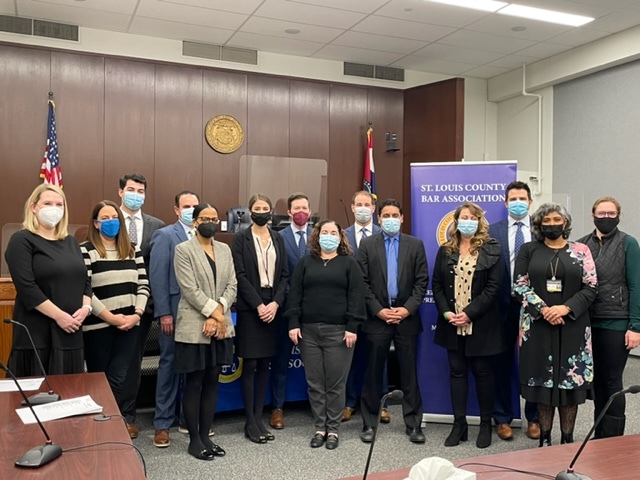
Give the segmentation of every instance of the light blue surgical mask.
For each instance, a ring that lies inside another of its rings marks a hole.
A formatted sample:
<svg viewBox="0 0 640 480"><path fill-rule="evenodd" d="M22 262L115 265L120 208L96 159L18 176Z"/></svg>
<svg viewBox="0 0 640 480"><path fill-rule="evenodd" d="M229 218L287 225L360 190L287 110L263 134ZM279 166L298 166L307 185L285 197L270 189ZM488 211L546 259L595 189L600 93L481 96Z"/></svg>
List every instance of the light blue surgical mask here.
<svg viewBox="0 0 640 480"><path fill-rule="evenodd" d="M458 222L457 228L460 233L465 236L473 236L477 232L478 226L478 221L470 219L459 219Z"/></svg>
<svg viewBox="0 0 640 480"><path fill-rule="evenodd" d="M193 222L193 213L194 209L193 207L189 207L189 208L182 209L180 212L180 221L184 224L188 226L191 226Z"/></svg>
<svg viewBox="0 0 640 480"><path fill-rule="evenodd" d="M511 216L517 219L523 218L528 212L529 207L529 203L525 201L521 200L513 200L508 202L508 210Z"/></svg>
<svg viewBox="0 0 640 480"><path fill-rule="evenodd" d="M340 239L336 236L329 234L321 234L319 237L319 244L321 248L324 252L332 252L337 249L340 243Z"/></svg>
<svg viewBox="0 0 640 480"><path fill-rule="evenodd" d="M389 218L382 218L381 223L381 227L384 232L388 235L392 236L396 234L400 231L401 222L399 218L387 217Z"/></svg>
<svg viewBox="0 0 640 480"><path fill-rule="evenodd" d="M144 195L140 194L136 192L126 191L123 195L123 202L126 207L133 211L139 210L144 203L145 198Z"/></svg>
<svg viewBox="0 0 640 480"><path fill-rule="evenodd" d="M120 226L120 222L118 218L108 219L99 221L100 232L106 237L112 238L117 236L119 232Z"/></svg>

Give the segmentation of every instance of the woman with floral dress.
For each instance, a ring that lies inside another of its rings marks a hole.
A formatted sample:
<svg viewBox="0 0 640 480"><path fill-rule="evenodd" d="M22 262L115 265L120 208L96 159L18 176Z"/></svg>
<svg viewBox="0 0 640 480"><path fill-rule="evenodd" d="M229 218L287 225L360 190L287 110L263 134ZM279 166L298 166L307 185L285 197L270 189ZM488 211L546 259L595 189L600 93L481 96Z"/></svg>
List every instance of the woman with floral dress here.
<svg viewBox="0 0 640 480"><path fill-rule="evenodd" d="M566 241L571 231L571 217L562 205L546 202L531 217L531 234L536 240L522 246L515 263L514 274L515 281L514 288L516 294L522 298L519 341L520 349L520 369L519 373L521 394L526 400L537 403L541 429L540 446L551 444L551 430L556 406L560 414L561 443L573 443L573 433L578 405L584 403L593 380L593 370L589 308L596 297L597 280L595 266L589 248L584 244Z"/></svg>

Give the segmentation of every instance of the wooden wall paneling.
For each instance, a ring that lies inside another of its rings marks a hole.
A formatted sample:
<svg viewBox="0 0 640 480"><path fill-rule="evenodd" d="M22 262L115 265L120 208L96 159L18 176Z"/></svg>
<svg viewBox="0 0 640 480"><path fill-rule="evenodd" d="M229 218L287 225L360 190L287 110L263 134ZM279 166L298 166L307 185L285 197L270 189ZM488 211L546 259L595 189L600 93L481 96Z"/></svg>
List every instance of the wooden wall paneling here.
<svg viewBox="0 0 640 480"><path fill-rule="evenodd" d="M0 279L0 318L12 318L16 292L13 284L10 279ZM0 359L6 366L12 343L12 324L4 324L3 321L0 325ZM4 377L4 372L0 372L0 377Z"/></svg>
<svg viewBox="0 0 640 480"><path fill-rule="evenodd" d="M329 130L330 116L329 112L330 100L330 85L312 82L292 80L290 92L290 157L297 158L324 159L327 163L327 174L329 170L330 147L329 140ZM327 194L327 187L330 180L327 175L322 190L319 205L310 205L313 210L319 212L321 217L326 217L328 201ZM299 176L305 174L303 169L292 170L289 180L291 185L301 184Z"/></svg>
<svg viewBox="0 0 640 480"><path fill-rule="evenodd" d="M156 65L155 124L155 185L153 189L155 198L155 215L168 223L174 223L176 218L173 208L175 195L181 190L188 189L202 191L203 163L202 159L203 73L201 69L193 68Z"/></svg>
<svg viewBox="0 0 640 480"><path fill-rule="evenodd" d="M93 206L105 196L102 178L104 171L104 57L52 51L51 56L51 87L56 105L56 119L60 160L64 189L69 204L70 224L88 224Z"/></svg>
<svg viewBox="0 0 640 480"><path fill-rule="evenodd" d="M350 209L350 202L354 192L362 189L365 147L366 143L366 131L368 127L368 110L367 87L332 85L330 99L330 150L328 196L328 217L334 219L343 226L353 223L353 215ZM340 199L346 204L349 218L345 218L344 209Z"/></svg>
<svg viewBox="0 0 640 480"><path fill-rule="evenodd" d="M201 134L201 141L203 153L203 176L202 191L198 190L204 200L214 203L220 209L219 216L224 219L227 209L246 203L248 199L239 199L239 166L241 157L247 154L247 75L242 73L205 70L204 74L203 95L203 110ZM218 115L232 115L241 125L245 135L244 142L237 151L227 154L218 153L210 147L203 133L208 120Z"/></svg>
<svg viewBox="0 0 640 480"><path fill-rule="evenodd" d="M0 145L3 184L0 190L0 228L7 223L22 223L24 204L33 189L40 183L39 172L46 143L47 127L47 104L50 85L50 61L51 55L48 51L7 46L0 46Z"/></svg>
<svg viewBox="0 0 640 480"><path fill-rule="evenodd" d="M155 186L154 167L155 83L155 65L147 63L111 58L105 58L105 117L104 134L105 138L103 186L105 198L120 203L118 195L118 181L121 176L128 173L140 173L146 177L148 191L143 208L144 213L154 214L154 196Z"/></svg>
<svg viewBox="0 0 640 480"><path fill-rule="evenodd" d="M256 155L284 157L289 157L289 133L290 119L289 115L290 95L290 80L286 79L254 75L249 75L248 80L248 107L247 130L247 155Z"/></svg>

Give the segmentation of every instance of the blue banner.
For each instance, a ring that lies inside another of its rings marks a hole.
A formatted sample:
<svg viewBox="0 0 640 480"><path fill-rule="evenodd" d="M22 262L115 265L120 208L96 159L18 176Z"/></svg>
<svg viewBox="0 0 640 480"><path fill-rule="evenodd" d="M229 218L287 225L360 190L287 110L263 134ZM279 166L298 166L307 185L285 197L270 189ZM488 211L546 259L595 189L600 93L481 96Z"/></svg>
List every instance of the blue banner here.
<svg viewBox="0 0 640 480"><path fill-rule="evenodd" d="M470 201L482 207L490 224L505 218L507 214L503 196L507 185L516 179L517 162L467 162L423 163L411 165L411 216L412 234L422 239L425 246L430 274L433 270L438 247L447 241L446 232L453 219L454 210L463 202ZM451 415L452 411L449 387L449 374L448 363L445 349L432 343L437 320L437 313L430 284L420 310L424 331L418 339L418 379L423 401L423 410L426 415ZM471 380L468 408L468 415L479 415L474 385ZM518 396L514 400L514 412L520 412Z"/></svg>

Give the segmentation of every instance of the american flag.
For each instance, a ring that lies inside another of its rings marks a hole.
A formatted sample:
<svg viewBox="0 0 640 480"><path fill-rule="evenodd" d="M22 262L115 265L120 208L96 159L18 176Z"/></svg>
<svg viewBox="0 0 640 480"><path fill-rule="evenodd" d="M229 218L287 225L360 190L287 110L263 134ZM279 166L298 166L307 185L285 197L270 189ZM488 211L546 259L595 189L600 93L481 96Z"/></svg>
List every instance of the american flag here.
<svg viewBox="0 0 640 480"><path fill-rule="evenodd" d="M52 100L48 101L48 122L46 146L40 171L40 176L43 180L45 184L52 184L61 187L63 184L59 160L56 128L55 115L54 110L55 106Z"/></svg>
<svg viewBox="0 0 640 480"><path fill-rule="evenodd" d="M375 181L375 172L373 154L373 139L372 134L373 130L370 126L366 133L366 147L364 169L363 190L372 194L374 201L377 199Z"/></svg>

